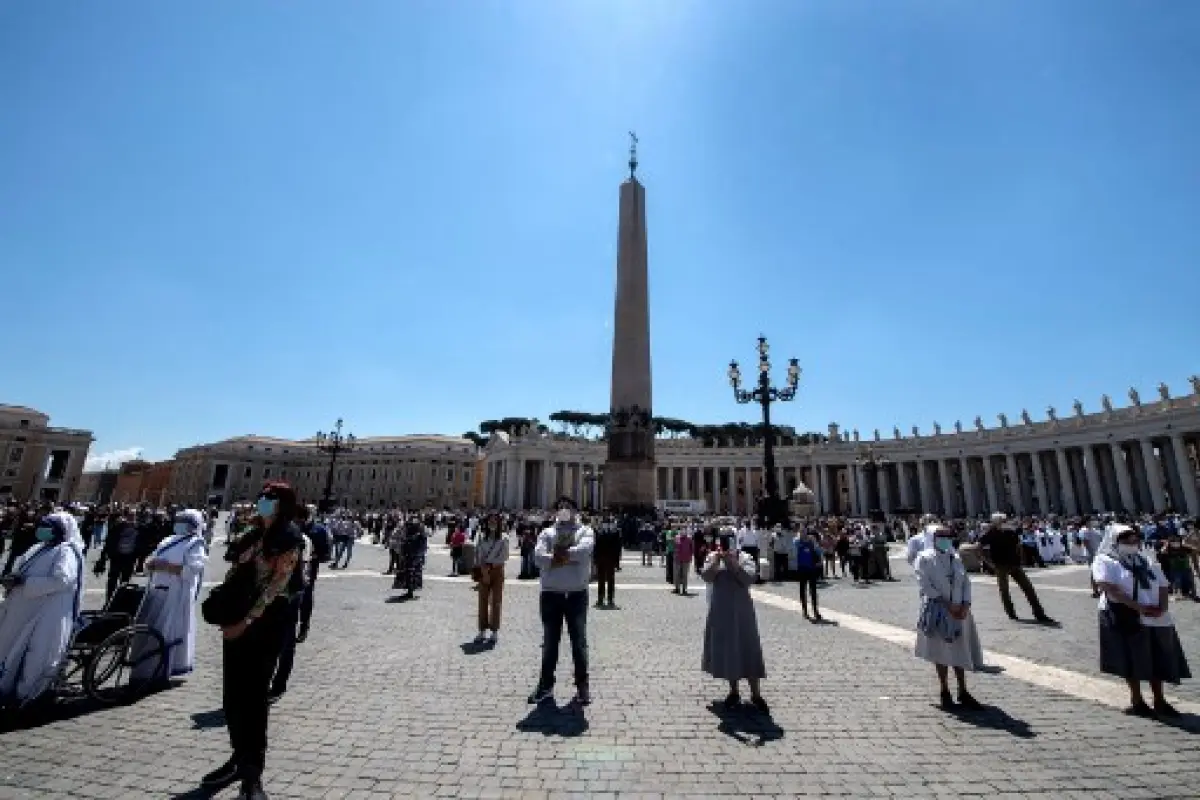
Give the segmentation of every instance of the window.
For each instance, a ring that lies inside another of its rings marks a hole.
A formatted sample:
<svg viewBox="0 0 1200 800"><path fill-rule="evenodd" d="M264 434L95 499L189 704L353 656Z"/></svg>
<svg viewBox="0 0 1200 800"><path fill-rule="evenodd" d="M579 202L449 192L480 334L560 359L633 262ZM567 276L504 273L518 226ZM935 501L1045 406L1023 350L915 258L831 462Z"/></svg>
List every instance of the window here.
<svg viewBox="0 0 1200 800"><path fill-rule="evenodd" d="M251 475L252 468L250 466L246 466L244 472L244 479L250 479Z"/></svg>
<svg viewBox="0 0 1200 800"><path fill-rule="evenodd" d="M271 470L269 467L264 469L263 476L264 481L270 478L271 474Z"/></svg>
<svg viewBox="0 0 1200 800"><path fill-rule="evenodd" d="M454 468L446 468L446 479L448 482L452 482L454 478Z"/></svg>
<svg viewBox="0 0 1200 800"><path fill-rule="evenodd" d="M224 464L220 464L215 467L211 483L212 488L218 490L225 488L228 478L229 466Z"/></svg>
<svg viewBox="0 0 1200 800"><path fill-rule="evenodd" d="M471 469L466 469L463 473L463 483L470 483L471 479Z"/></svg>
<svg viewBox="0 0 1200 800"><path fill-rule="evenodd" d="M432 469L431 477L436 478L438 475L438 469L435 465Z"/></svg>
<svg viewBox="0 0 1200 800"><path fill-rule="evenodd" d="M29 419L23 419L19 421L19 428L29 428L30 424Z"/></svg>
<svg viewBox="0 0 1200 800"><path fill-rule="evenodd" d="M18 463L22 460L24 452L24 447L13 447L10 452L9 463Z"/></svg>
<svg viewBox="0 0 1200 800"><path fill-rule="evenodd" d="M17 477L17 470L13 469L7 469L4 477Z"/></svg>

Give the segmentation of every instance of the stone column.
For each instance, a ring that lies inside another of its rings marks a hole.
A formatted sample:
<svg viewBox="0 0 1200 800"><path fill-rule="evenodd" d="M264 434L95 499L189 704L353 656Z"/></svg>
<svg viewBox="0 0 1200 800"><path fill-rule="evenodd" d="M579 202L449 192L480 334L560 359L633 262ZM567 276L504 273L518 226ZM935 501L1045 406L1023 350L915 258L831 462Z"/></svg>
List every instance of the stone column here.
<svg viewBox="0 0 1200 800"><path fill-rule="evenodd" d="M727 475L726 497L727 513L732 515L736 513L736 499L734 481L734 472L733 468L729 467L719 469Z"/></svg>
<svg viewBox="0 0 1200 800"><path fill-rule="evenodd" d="M995 474L995 465L990 455L984 455L983 461L985 484L989 513L995 513L1001 511Z"/></svg>
<svg viewBox="0 0 1200 800"><path fill-rule="evenodd" d="M1081 508L1076 499L1073 480L1069 462L1065 448L1056 448L1055 453L1059 476L1059 483L1061 488L1063 505L1066 515L1076 515L1081 512Z"/></svg>
<svg viewBox="0 0 1200 800"><path fill-rule="evenodd" d="M1155 454L1152 440L1148 438L1141 440L1140 444L1153 506L1154 513L1163 513L1166 509L1162 477L1162 471L1158 459Z"/></svg>
<svg viewBox="0 0 1200 800"><path fill-rule="evenodd" d="M745 509L745 516L754 516L754 493L751 478L752 476L750 467L745 467L746 478Z"/></svg>
<svg viewBox="0 0 1200 800"><path fill-rule="evenodd" d="M825 490L823 485L824 475L824 471L823 466L814 464L811 469L810 479L811 483L809 487L814 492L815 508L815 512L818 514L826 513Z"/></svg>
<svg viewBox="0 0 1200 800"><path fill-rule="evenodd" d="M1045 515L1051 513L1052 510L1047 491L1047 486L1040 452L1035 450L1031 454L1031 461L1037 498L1035 505L1035 512Z"/></svg>
<svg viewBox="0 0 1200 800"><path fill-rule="evenodd" d="M669 466L666 468L667 476L667 482L665 499L672 500L677 499L675 495L675 466Z"/></svg>
<svg viewBox="0 0 1200 800"><path fill-rule="evenodd" d="M913 501L908 465L909 462L901 461L896 463L898 479L898 485L901 505L906 508L911 508L915 505Z"/></svg>
<svg viewBox="0 0 1200 800"><path fill-rule="evenodd" d="M1197 491L1195 475L1188 457L1185 442L1181 434L1176 433L1171 436L1171 448L1182 491L1182 507L1177 509L1193 516L1200 515L1200 498Z"/></svg>
<svg viewBox="0 0 1200 800"><path fill-rule="evenodd" d="M1007 477L1007 495L1008 503L1016 515L1024 515L1024 510L1020 493L1020 480L1014 455L1008 452L1005 456L1005 470Z"/></svg>
<svg viewBox="0 0 1200 800"><path fill-rule="evenodd" d="M1121 443L1114 443L1109 445L1117 480L1119 496L1123 511L1131 513L1137 511L1137 503L1134 496L1128 466L1125 461L1123 449Z"/></svg>
<svg viewBox="0 0 1200 800"><path fill-rule="evenodd" d="M518 458L507 463L506 470L510 472L508 483L508 506L513 509L523 509L524 471L524 459Z"/></svg>
<svg viewBox="0 0 1200 800"><path fill-rule="evenodd" d="M978 508L976 487L972 475L968 458L965 456L960 456L959 462L962 479L963 490L965 505L965 514L969 517L974 517L979 513Z"/></svg>
<svg viewBox="0 0 1200 800"><path fill-rule="evenodd" d="M1101 487L1099 469L1096 457L1091 445L1085 445L1082 449L1082 461L1092 506L1086 511L1112 511L1104 508L1104 495Z"/></svg>
<svg viewBox="0 0 1200 800"><path fill-rule="evenodd" d="M548 459L543 461L543 488L542 507L548 509L554 505L555 475L556 468L554 461Z"/></svg>
<svg viewBox="0 0 1200 800"><path fill-rule="evenodd" d="M937 464L939 472L942 500L941 513L946 517L951 517L955 516L955 502L956 498L951 480L949 460L939 460Z"/></svg>
<svg viewBox="0 0 1200 800"><path fill-rule="evenodd" d="M925 461L919 459L916 463L918 475L918 483L920 499L921 513L932 513L933 509L932 498Z"/></svg>
<svg viewBox="0 0 1200 800"><path fill-rule="evenodd" d="M876 468L875 472L876 476L877 487L880 503L880 510L886 514L890 514L892 509L891 504L888 466L884 465Z"/></svg>
<svg viewBox="0 0 1200 800"><path fill-rule="evenodd" d="M575 466L574 479L574 496L576 503L582 505L583 493L583 466L582 462L577 462Z"/></svg>

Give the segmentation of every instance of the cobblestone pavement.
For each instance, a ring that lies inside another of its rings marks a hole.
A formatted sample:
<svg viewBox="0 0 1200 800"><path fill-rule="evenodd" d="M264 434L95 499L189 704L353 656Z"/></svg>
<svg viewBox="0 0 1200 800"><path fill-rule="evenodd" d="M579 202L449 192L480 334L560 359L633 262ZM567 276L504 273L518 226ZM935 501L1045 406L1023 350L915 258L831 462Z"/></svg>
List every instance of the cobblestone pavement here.
<svg viewBox="0 0 1200 800"><path fill-rule="evenodd" d="M712 711L726 688L698 671L706 603L699 583L692 597L672 596L657 569L643 568L633 553L618 576L618 611L589 611L594 704L584 710L570 708L570 653L564 641L556 709L526 706L540 656L535 583L509 580L499 645L479 652L466 645L474 634L474 595L468 580L448 578L448 558L440 549L430 554L425 590L415 602L392 603L383 550L360 545L349 570L321 574L313 633L299 650L290 692L273 708L266 785L274 798L480 797L799 797L1051 796L1055 798L1196 797L1200 717L1176 727L1125 717L1116 709L1003 672L971 676L975 696L994 709L977 715L946 714L937 708L933 669L873 627L911 630L916 590L903 562L893 562L901 582L858 589L834 580L821 600L843 625L811 626L794 609L795 585L762 586L756 604L768 669L765 691L773 718ZM219 638L212 629L202 629L198 672L188 680L130 706L71 716L67 709L47 725L0 735L0 797L146 798L193 797L196 777L227 758L227 740L220 713ZM1042 601L1065 625L1060 631L1008 622L1001 614L994 586L976 582L977 616L986 648L1094 680L1094 606L1089 593L1049 589L1087 586L1085 571L1039 574ZM1200 608L1176 609L1194 667L1200 667L1195 630ZM1195 687L1185 685L1175 696L1196 701Z"/></svg>

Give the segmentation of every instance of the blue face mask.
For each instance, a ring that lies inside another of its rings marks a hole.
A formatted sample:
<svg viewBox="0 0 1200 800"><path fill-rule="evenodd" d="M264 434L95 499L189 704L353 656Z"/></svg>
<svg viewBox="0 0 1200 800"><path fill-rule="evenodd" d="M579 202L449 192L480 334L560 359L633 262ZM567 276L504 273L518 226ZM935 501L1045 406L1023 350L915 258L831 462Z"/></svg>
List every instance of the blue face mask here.
<svg viewBox="0 0 1200 800"><path fill-rule="evenodd" d="M35 535L37 540L43 542L48 542L55 538L55 533L52 527L40 527L36 529Z"/></svg>
<svg viewBox="0 0 1200 800"><path fill-rule="evenodd" d="M185 522L175 522L173 528L175 534L180 536L190 534L191 532L191 527L189 523Z"/></svg>
<svg viewBox="0 0 1200 800"><path fill-rule="evenodd" d="M274 517L276 513L278 505L278 500L265 497L260 497L257 501L256 508L258 515L264 518L269 517Z"/></svg>
<svg viewBox="0 0 1200 800"><path fill-rule="evenodd" d="M953 540L948 538L937 538L935 541L935 547L938 552L947 553L953 550Z"/></svg>

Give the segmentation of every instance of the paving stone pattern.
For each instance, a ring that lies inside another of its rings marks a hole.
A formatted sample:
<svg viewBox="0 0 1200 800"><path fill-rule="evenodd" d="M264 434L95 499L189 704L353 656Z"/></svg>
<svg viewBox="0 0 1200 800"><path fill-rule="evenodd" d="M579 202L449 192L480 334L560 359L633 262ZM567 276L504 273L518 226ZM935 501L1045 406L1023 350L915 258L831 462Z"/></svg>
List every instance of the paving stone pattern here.
<svg viewBox="0 0 1200 800"><path fill-rule="evenodd" d="M536 679L541 637L534 584L509 580L500 645L477 652L466 644L474 634L474 596L468 581L445 579L449 561L441 551L430 554L425 590L415 602L393 603L388 579L374 576L387 561L379 548L359 547L350 570L340 577L321 577L314 630L299 652L290 692L272 711L266 786L274 798L602 798L843 796L848 797L965 797L1144 798L1195 797L1200 738L1182 729L1125 717L1114 710L999 675L972 675L976 697L997 709L971 717L939 711L933 669L896 645L833 626L812 626L796 613L759 603L757 608L769 676L764 687L773 718L714 711L727 688L698 671L706 602L700 591L687 599L671 595L657 570L641 568L634 555L619 575L617 611L589 611L594 704L584 710L566 707L572 691L569 649L564 638L555 707L535 709L524 702ZM180 685L129 706L87 713L0 736L0 799L56 797L133 798L193 797L196 778L229 756L220 710L220 642L215 630L202 629L198 672ZM979 585L976 598L986 647L1088 673L1096 656L1087 646L1089 595L1043 592L1047 607L1067 624L1062 632L1011 624L1000 615L994 587ZM912 579L859 591L841 584L823 594L830 608L908 628L916 607ZM794 585L765 588L794 597ZM1179 621L1194 629L1194 612Z"/></svg>

